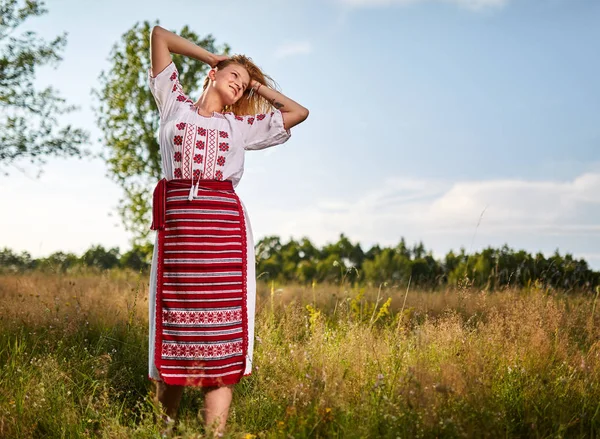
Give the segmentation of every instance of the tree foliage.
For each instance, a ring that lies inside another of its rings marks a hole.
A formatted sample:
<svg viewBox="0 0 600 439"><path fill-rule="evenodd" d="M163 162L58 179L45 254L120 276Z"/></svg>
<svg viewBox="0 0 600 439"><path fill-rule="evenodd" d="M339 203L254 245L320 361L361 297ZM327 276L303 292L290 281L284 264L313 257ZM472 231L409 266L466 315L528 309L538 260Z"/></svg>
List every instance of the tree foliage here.
<svg viewBox="0 0 600 439"><path fill-rule="evenodd" d="M257 277L268 282L310 284L314 282L338 283L346 282L377 285L384 284L405 288L409 284L420 289L434 289L439 287L467 285L488 290L498 290L506 287L551 288L567 291L591 291L600 284L600 272L591 270L585 260L576 260L571 254L562 255L557 251L547 258L541 253L532 255L522 250L515 251L506 246L496 249L489 247L468 256L463 248L458 254L450 250L442 260L436 260L421 242L409 249L403 238L396 247L381 247L377 245L364 253L359 243L353 244L343 233L337 242L327 244L320 248L314 246L308 238L283 242L276 236L269 236L262 239L256 245ZM57 252L45 258L35 259L27 252L18 254L8 249L0 250L0 271L16 272L37 269L63 272L84 267L102 270L124 268L140 271L147 270L150 266L153 249L152 244L137 245L122 255L118 248L106 249L100 245L93 246L80 257L70 253Z"/></svg>
<svg viewBox="0 0 600 439"><path fill-rule="evenodd" d="M109 58L111 65L110 70L100 73L100 88L93 91L99 103L95 108L97 124L103 134L104 151L103 156L108 166L108 175L123 188L124 193L119 205L119 211L125 227L128 231L133 232L135 243L141 243L147 238L149 231L152 189L161 177L161 161L158 142L159 114L148 84L150 37L152 27L157 23L144 22L136 24L123 34L121 40L115 44ZM208 71L209 66L198 60L173 54L173 59L180 73L180 81L184 90L191 95L197 93L201 87L201 81ZM210 35L202 38L185 26L177 34L212 52L229 52L229 46L219 47L215 46L215 39Z"/></svg>
<svg viewBox="0 0 600 439"><path fill-rule="evenodd" d="M52 254L47 257L35 259L27 252L17 253L7 248L0 250L0 272L21 272L33 269L58 273L63 273L84 268L97 270L122 269L131 269L137 271L144 271L149 269L153 250L152 245L147 244L142 246L135 246L123 255L118 248L107 249L100 245L95 245L91 247L80 256L73 253L67 253L59 251Z"/></svg>
<svg viewBox="0 0 600 439"><path fill-rule="evenodd" d="M51 41L45 41L32 31L27 31L17 36L13 35L16 30L27 18L42 15L47 12L42 1L30 0L23 2L16 0L0 0L0 166L14 165L17 161L25 159L39 166L50 156L60 157L79 156L83 155L82 146L90 140L87 132L69 125L60 127L59 116L74 111L75 107L66 105L66 101L58 95L55 89L48 87L42 90L36 90L33 86L37 68L46 65L57 65L62 59L60 55L66 43L66 32Z"/></svg>
<svg viewBox="0 0 600 439"><path fill-rule="evenodd" d="M569 254L563 256L557 251L548 258L539 253L534 256L522 250L515 251L506 246L496 249L489 247L468 256L463 248L458 254L450 250L442 260L436 260L421 242L409 249L403 237L395 247L382 247L377 244L365 252L358 243L353 245L343 233L337 242L327 244L318 250L306 237L298 241L292 239L285 243L275 236L264 237L257 244L257 272L260 279L281 282L333 282L338 283L343 281L378 284L386 282L390 285L405 286L410 282L414 287L431 288L468 283L473 286L492 290L508 286L529 287L536 283L547 287L565 289L586 289L600 284L600 272L592 271L585 260L578 260Z"/></svg>

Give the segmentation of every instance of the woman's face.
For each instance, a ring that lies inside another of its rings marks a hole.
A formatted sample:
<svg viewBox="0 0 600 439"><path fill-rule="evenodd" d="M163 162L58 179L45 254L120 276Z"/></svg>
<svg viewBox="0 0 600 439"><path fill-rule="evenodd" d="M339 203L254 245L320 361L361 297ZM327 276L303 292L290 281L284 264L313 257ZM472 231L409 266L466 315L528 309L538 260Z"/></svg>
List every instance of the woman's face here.
<svg viewBox="0 0 600 439"><path fill-rule="evenodd" d="M231 63L225 67L216 71L213 81L214 81L213 85L219 93L221 95L224 105L232 105L240 99L250 82L250 78L249 74L245 68L235 63Z"/></svg>

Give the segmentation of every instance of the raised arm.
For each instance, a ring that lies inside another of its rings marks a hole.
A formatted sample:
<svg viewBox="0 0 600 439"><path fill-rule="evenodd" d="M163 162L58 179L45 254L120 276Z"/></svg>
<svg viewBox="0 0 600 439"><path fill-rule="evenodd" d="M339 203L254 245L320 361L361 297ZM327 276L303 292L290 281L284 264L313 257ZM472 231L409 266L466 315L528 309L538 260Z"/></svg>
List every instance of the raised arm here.
<svg viewBox="0 0 600 439"><path fill-rule="evenodd" d="M285 129L290 129L294 126L304 121L309 116L309 110L307 109L290 98L275 90L267 87L253 80L252 85L253 89L260 95L271 102L273 106L281 111Z"/></svg>
<svg viewBox="0 0 600 439"><path fill-rule="evenodd" d="M194 58L204 62L214 68L220 61L229 58L225 55L214 54L186 39L159 26L154 26L151 33L150 49L152 76L155 76L163 70L172 62L171 53L174 53ZM289 129L305 120L308 116L309 112L306 108L279 92L262 85L253 80L253 87L259 95L270 101L274 106L282 112L285 129Z"/></svg>
<svg viewBox="0 0 600 439"><path fill-rule="evenodd" d="M159 73L172 62L171 53L179 54L200 60L213 67L220 61L228 57L224 55L215 55L201 47L182 37L159 26L154 26L151 32L150 47L152 76L156 76Z"/></svg>

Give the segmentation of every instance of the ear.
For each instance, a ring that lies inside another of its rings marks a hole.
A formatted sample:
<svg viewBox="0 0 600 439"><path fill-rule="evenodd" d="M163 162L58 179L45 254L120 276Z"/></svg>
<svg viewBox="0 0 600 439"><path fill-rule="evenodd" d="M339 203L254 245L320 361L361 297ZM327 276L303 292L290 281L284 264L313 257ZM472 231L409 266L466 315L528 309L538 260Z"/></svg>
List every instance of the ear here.
<svg viewBox="0 0 600 439"><path fill-rule="evenodd" d="M216 80L216 73L217 69L216 68L213 68L209 71L208 75L211 80L214 81Z"/></svg>

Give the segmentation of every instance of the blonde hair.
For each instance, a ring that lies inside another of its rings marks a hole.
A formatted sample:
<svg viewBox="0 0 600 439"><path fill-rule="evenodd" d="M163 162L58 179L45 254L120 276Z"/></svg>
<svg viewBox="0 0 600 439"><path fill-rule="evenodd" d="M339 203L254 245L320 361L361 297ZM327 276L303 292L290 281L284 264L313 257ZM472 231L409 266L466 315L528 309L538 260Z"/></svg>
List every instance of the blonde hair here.
<svg viewBox="0 0 600 439"><path fill-rule="evenodd" d="M220 62L216 66L217 69L223 69L231 64L236 64L246 69L250 77L248 86L242 95L235 104L223 107L223 112L231 112L236 115L240 116L270 112L273 108L272 104L267 100L256 93L250 94L251 89L250 84L254 80L270 88L278 89L277 85L273 79L267 75L248 57L244 55L238 54ZM207 89L211 79L207 76L204 81L203 90Z"/></svg>

